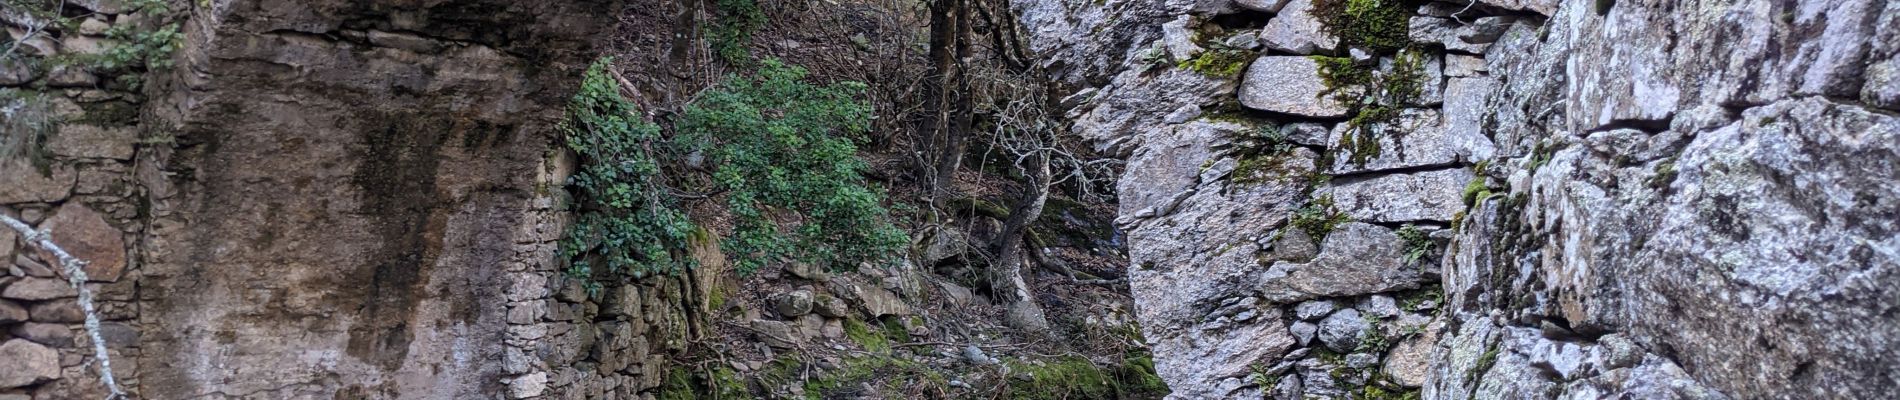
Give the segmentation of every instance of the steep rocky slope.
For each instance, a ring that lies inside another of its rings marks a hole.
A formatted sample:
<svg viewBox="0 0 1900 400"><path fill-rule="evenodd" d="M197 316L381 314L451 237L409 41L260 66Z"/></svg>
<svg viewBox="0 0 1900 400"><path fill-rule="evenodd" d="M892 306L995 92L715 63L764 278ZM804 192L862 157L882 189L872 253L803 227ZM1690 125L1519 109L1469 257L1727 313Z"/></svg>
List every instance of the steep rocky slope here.
<svg viewBox="0 0 1900 400"><path fill-rule="evenodd" d="M1422 396L1426 398L1812 398L1881 396L1897 386L1896 225L1900 80L1895 79L1900 6L1883 1L1502 1L1407 3L1385 18L1379 1L1252 1L1152 2L1025 1L1022 19L1075 92L1075 128L1103 148L1128 157L1119 221L1130 234L1133 296L1160 372L1180 399ZM1343 8L1360 18L1349 27L1324 17ZM1407 44L1393 47L1386 32L1398 32ZM1368 72L1357 82L1340 71Z"/></svg>

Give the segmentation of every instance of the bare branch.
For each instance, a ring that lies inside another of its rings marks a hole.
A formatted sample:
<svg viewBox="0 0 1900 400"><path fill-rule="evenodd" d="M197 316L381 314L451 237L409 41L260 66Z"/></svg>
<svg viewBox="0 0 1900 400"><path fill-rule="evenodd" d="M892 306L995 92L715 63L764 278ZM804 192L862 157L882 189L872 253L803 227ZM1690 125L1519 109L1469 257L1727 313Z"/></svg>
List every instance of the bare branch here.
<svg viewBox="0 0 1900 400"><path fill-rule="evenodd" d="M20 233L25 241L53 254L66 274L68 281L77 291L79 304L85 316L85 328L93 344L96 359L99 365L100 378L109 391L108 400L125 399L127 397L114 378L106 345L101 332L98 314L94 306L92 292L84 285L88 279L83 269L86 263L73 256L53 242L49 231L37 231L24 222L0 213L0 222Z"/></svg>

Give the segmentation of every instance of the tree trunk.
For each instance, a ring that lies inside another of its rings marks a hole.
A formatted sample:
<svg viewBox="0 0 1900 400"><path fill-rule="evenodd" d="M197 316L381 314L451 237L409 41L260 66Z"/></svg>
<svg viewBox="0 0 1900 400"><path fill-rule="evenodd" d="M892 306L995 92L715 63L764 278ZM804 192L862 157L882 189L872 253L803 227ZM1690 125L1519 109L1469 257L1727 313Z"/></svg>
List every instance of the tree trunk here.
<svg viewBox="0 0 1900 400"><path fill-rule="evenodd" d="M1025 167L1028 177L1018 202L1005 222L994 246L997 257L989 272L989 281L992 294L1000 304L1006 305L1009 311L1007 323L1014 327L1031 331L1047 331L1048 323L1042 310L1035 300L1022 276L1024 261L1023 237L1029 226L1040 215L1048 196L1050 181L1049 161L1042 150L1037 150L1028 157Z"/></svg>
<svg viewBox="0 0 1900 400"><path fill-rule="evenodd" d="M923 163L920 167L920 176L927 181L931 201L940 202L948 196L968 141L974 120L974 108L967 68L964 64L972 55L971 41L972 29L971 0L936 0L931 3L930 73L931 83L926 92L929 117Z"/></svg>

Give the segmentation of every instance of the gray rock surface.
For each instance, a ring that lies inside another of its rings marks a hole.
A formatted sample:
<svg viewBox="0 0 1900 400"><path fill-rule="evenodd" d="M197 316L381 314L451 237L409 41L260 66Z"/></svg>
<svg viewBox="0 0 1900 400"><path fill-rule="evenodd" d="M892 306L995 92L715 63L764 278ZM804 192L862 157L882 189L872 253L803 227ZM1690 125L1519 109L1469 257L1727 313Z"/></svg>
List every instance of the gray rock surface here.
<svg viewBox="0 0 1900 400"><path fill-rule="evenodd" d="M781 316L789 318L801 316L812 312L814 307L815 300L813 295L810 291L804 290L795 290L776 297L773 301L774 310L778 312Z"/></svg>
<svg viewBox="0 0 1900 400"><path fill-rule="evenodd" d="M1323 95L1327 89L1318 77L1318 64L1308 57L1292 56L1267 56L1254 61L1248 68L1243 78L1240 93L1241 104L1249 108L1308 117L1329 118L1345 116L1349 110L1329 95Z"/></svg>
<svg viewBox="0 0 1900 400"><path fill-rule="evenodd" d="M1325 317L1338 308L1336 303L1330 300L1313 300L1298 303L1294 308L1296 316L1302 320L1311 321L1318 320Z"/></svg>
<svg viewBox="0 0 1900 400"><path fill-rule="evenodd" d="M1404 244L1392 230L1371 224L1351 222L1341 225L1326 237L1320 254L1309 263L1277 262L1262 276L1261 291L1269 300L1280 303L1289 303L1320 297L1361 295L1415 287L1424 280L1418 270L1406 267L1401 254Z"/></svg>
<svg viewBox="0 0 1900 400"><path fill-rule="evenodd" d="M53 350L25 340L13 339L0 344L0 360L8 360L9 367L0 369L0 389L21 387L49 380L60 376L60 361L57 353Z"/></svg>
<svg viewBox="0 0 1900 400"><path fill-rule="evenodd" d="M1327 190L1340 210L1357 220L1381 222L1448 221L1464 208L1461 198L1462 190L1475 175L1467 168L1448 169L1394 174L1336 181Z"/></svg>
<svg viewBox="0 0 1900 400"><path fill-rule="evenodd" d="M1283 0L1284 8L1267 22L1261 33L1262 43L1269 49L1300 55L1319 53L1330 54L1339 46L1339 41L1336 37L1322 32L1322 23L1311 14L1313 0Z"/></svg>
<svg viewBox="0 0 1900 400"><path fill-rule="evenodd" d="M1575 2L1547 0L1481 0L1472 8L1452 2L1424 4L1408 24L1408 36L1443 54L1425 100L1408 112L1435 122L1381 138L1382 152L1363 167L1331 162L1319 167L1332 179L1309 191L1303 179L1234 186L1223 179L1241 163L1213 152L1226 139L1208 124L1189 130L1156 128L1166 115L1190 103L1202 108L1234 93L1127 64L1108 67L1100 95L1114 102L1079 107L1076 131L1117 153L1137 155L1117 186L1139 206L1124 206L1119 223L1130 233L1131 290L1161 373L1181 398L1252 397L1224 373L1244 364L1287 365L1273 397L1357 397L1371 371L1334 372L1335 366L1299 350L1245 352L1243 342L1307 347L1306 330L1327 347L1345 347L1346 312L1302 313L1300 301L1319 298L1375 306L1352 313L1386 315L1385 296L1405 311L1381 324L1392 347L1382 354L1358 353L1352 360L1375 367L1401 390L1417 387L1422 398L1854 398L1883 396L1893 384L1879 373L1894 363L1900 275L1896 237L1896 120L1900 5L1874 0ZM1304 57L1266 55L1249 67L1234 98L1283 130L1303 151L1333 147L1346 108L1314 97L1322 88ZM1294 1L1264 22L1260 38L1272 54L1307 54L1346 47L1302 29L1306 2ZM1328 195L1347 219L1323 239L1286 236L1298 206ZM1140 46L1096 43L1071 30L1035 39L1054 48L1106 50L1090 66L1120 62ZM1221 310L1227 300L1261 297L1259 322L1273 309L1285 318L1272 329L1258 329ZM1187 12L1184 8L1114 2L1156 27ZM1404 223L1427 226L1426 257L1404 262L1413 245L1391 231Z"/></svg>
<svg viewBox="0 0 1900 400"><path fill-rule="evenodd" d="M1319 323L1318 340L1333 351L1342 353L1351 352L1359 345L1361 338L1371 327L1366 318L1355 309L1346 309L1334 313L1323 320Z"/></svg>

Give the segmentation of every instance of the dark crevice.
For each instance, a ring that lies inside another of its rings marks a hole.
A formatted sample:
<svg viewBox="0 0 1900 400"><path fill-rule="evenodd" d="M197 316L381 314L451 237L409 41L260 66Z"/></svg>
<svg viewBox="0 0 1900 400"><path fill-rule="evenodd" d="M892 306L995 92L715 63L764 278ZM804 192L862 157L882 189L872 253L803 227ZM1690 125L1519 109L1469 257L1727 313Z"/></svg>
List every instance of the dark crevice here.
<svg viewBox="0 0 1900 400"><path fill-rule="evenodd" d="M1365 176L1387 175L1398 174L1405 174L1446 170L1470 167L1470 164L1458 162L1450 162L1446 163L1439 163L1383 169L1368 170L1347 172L1337 172L1327 171L1326 173L1336 178L1353 178Z"/></svg>
<svg viewBox="0 0 1900 400"><path fill-rule="evenodd" d="M1601 132L1623 129L1632 129L1641 131L1647 134L1652 135L1668 130L1674 118L1672 117L1659 120L1629 119L1617 119L1590 129L1585 132L1585 135Z"/></svg>
<svg viewBox="0 0 1900 400"><path fill-rule="evenodd" d="M1433 165L1399 168L1374 171L1357 172L1349 174L1332 174L1334 185L1342 185L1374 179L1387 175L1407 174L1450 170L1468 168L1468 165L1452 164Z"/></svg>

